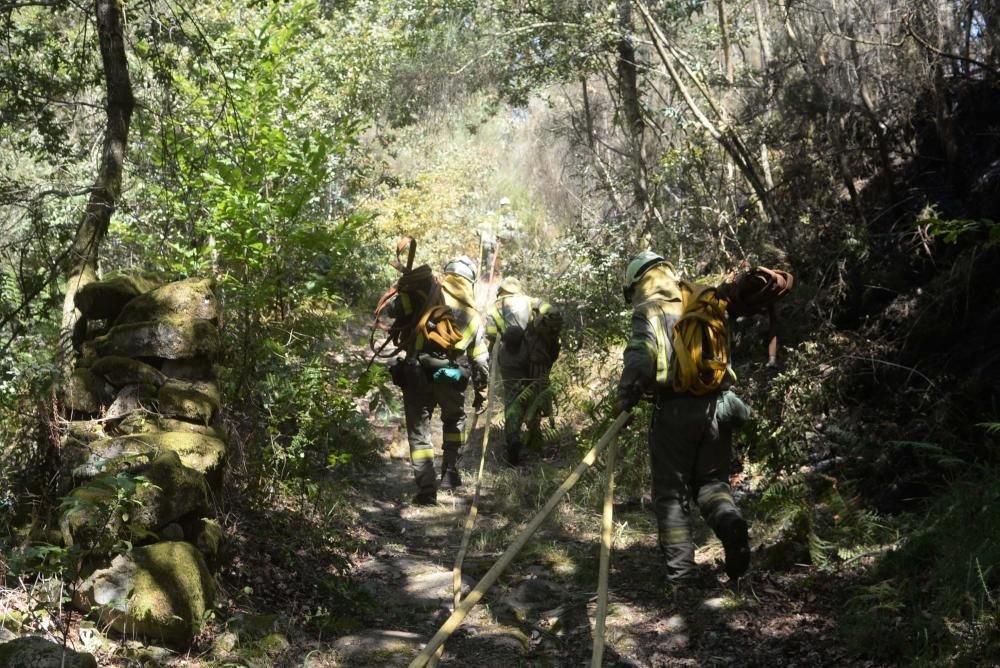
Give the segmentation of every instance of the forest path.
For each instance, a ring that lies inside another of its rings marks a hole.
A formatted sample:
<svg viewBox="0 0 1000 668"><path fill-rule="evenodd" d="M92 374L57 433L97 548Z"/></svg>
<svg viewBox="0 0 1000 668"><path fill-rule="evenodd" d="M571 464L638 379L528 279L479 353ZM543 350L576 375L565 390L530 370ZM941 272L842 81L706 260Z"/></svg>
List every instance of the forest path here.
<svg viewBox="0 0 1000 668"><path fill-rule="evenodd" d="M843 585L803 567L787 573L754 569L734 587L722 572L721 548L703 525L696 528L702 584L677 591L664 581L650 513L634 501L615 507L616 537L611 562L609 609L604 666L857 666L835 636L837 588ZM358 617L367 629L340 638L334 643L343 666L405 666L450 615L452 608L452 570L473 491L482 429L471 437L462 465L464 486L457 493L439 492L438 505L425 508L408 504L414 489L404 438L397 425L386 430L392 455L382 467L357 481L357 489L365 498L358 509L371 551L356 558L353 579L369 596ZM589 667L595 614L600 514L596 508L581 507L570 494L447 642L440 666L495 668L518 666ZM489 456L477 522L463 570L465 591L474 586L574 465L575 449L559 446L530 454L527 463L515 471ZM501 444L502 430L496 428L490 442Z"/></svg>

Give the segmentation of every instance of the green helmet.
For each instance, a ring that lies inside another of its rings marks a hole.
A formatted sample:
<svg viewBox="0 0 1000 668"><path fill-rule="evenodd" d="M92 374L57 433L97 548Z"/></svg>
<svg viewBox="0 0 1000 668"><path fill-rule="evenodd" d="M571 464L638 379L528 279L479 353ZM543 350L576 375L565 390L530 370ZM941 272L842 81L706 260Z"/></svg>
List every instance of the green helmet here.
<svg viewBox="0 0 1000 668"><path fill-rule="evenodd" d="M444 267L444 273L458 275L474 283L477 276L476 264L467 256L463 255L449 261Z"/></svg>
<svg viewBox="0 0 1000 668"><path fill-rule="evenodd" d="M655 266L668 263L663 257L649 250L644 250L632 258L625 270L623 280L623 293L626 303L631 302L635 286L641 277L650 269Z"/></svg>

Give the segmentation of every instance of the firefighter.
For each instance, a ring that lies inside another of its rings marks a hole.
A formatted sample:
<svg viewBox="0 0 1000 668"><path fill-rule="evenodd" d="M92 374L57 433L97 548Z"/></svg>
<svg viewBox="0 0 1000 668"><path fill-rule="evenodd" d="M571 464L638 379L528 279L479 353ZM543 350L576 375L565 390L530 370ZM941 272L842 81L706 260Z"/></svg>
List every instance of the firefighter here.
<svg viewBox="0 0 1000 668"><path fill-rule="evenodd" d="M491 353L499 355L497 360L503 384L505 411L506 461L513 466L519 465L522 446L521 430L527 416L529 441L536 437L541 417L551 414L551 400L548 390L548 378L551 368L559 354L559 336L562 322L561 317L547 301L525 295L517 278L508 276L499 285L497 298L486 319L486 332Z"/></svg>
<svg viewBox="0 0 1000 668"><path fill-rule="evenodd" d="M671 364L674 355L673 329L682 312L682 299L676 271L664 258L650 251L643 251L629 262L624 273L623 288L626 302L632 305L631 335L624 353L624 368L619 384L619 410L631 410L642 398L648 398L654 405L648 436L652 481L653 504L658 526L658 542L666 563L668 581L675 583L690 582L695 576L694 546L690 524L690 507L693 500L707 523L719 538L725 550L725 571L734 581L748 570L750 555L747 524L735 503L728 483L733 421L722 410L732 401L739 401L727 388L728 380L718 390L699 395L675 392L670 374L679 367Z"/></svg>
<svg viewBox="0 0 1000 668"><path fill-rule="evenodd" d="M474 289L477 273L475 263L464 255L445 264L440 282L441 304L429 308L417 324L412 343L394 377L402 388L405 418L413 472L418 490L412 501L419 506L436 504L437 489L457 489L461 484L458 463L464 443L465 392L471 381L474 392L473 408L480 412L484 409L488 379L488 356L481 316L475 308ZM439 407L443 433L441 477L439 484L435 473L431 425L434 410Z"/></svg>

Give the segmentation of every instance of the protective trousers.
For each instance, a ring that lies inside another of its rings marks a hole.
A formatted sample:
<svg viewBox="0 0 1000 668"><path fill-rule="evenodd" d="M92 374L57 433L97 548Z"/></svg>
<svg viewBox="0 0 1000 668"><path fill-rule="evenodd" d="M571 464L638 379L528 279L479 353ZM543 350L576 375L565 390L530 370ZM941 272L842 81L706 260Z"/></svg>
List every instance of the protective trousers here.
<svg viewBox="0 0 1000 668"><path fill-rule="evenodd" d="M503 386L503 391L505 410L504 415L505 435L508 443L520 439L520 433L527 411L531 409L528 426L531 433L537 430L540 419L540 411L536 403L541 386L531 377L528 363L517 365L506 365L501 362L500 369Z"/></svg>
<svg viewBox="0 0 1000 668"><path fill-rule="evenodd" d="M443 436L442 448L443 452L442 469L456 467L464 444L465 400L464 390L460 384L444 381L434 381L427 377L427 372L417 367L412 381L403 388L403 402L412 467L416 484L421 492L436 491L436 479L432 433L432 419L435 408L440 406Z"/></svg>
<svg viewBox="0 0 1000 668"><path fill-rule="evenodd" d="M716 417L717 393L705 396L681 395L660 398L654 410L649 433L653 503L659 530L659 542L667 563L667 577L672 581L681 581L694 575L694 548L690 525L690 500L694 498L705 521L721 539L720 529L742 516L734 502L728 481L732 436L731 427L720 425Z"/></svg>

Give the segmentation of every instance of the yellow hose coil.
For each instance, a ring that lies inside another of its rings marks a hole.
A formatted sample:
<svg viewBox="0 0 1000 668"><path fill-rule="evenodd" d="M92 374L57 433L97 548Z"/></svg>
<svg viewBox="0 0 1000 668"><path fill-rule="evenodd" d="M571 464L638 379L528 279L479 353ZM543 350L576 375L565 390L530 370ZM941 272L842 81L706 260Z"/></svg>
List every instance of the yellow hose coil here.
<svg viewBox="0 0 1000 668"><path fill-rule="evenodd" d="M680 280L682 299L682 316L673 327L673 340L674 352L671 371L672 385L675 392L701 395L717 390L726 375L729 363L729 329L726 314L726 300L719 297L715 287Z"/></svg>

